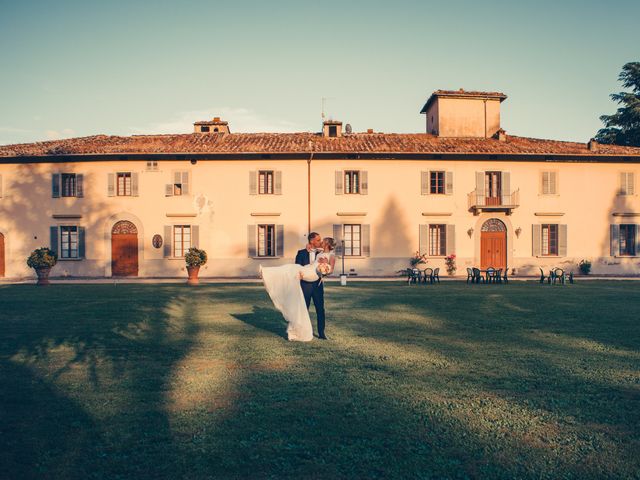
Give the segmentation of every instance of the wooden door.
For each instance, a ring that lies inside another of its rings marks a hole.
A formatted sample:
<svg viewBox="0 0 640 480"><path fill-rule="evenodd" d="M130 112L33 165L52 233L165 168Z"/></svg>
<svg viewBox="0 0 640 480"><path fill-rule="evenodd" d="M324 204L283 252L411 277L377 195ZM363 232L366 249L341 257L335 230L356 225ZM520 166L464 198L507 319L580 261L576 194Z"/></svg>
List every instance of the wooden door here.
<svg viewBox="0 0 640 480"><path fill-rule="evenodd" d="M506 231L483 231L481 234L481 268L484 269L491 267L498 269L502 268L502 269L506 268Z"/></svg>
<svg viewBox="0 0 640 480"><path fill-rule="evenodd" d="M129 222L122 221L114 225L112 232L112 276L138 276L138 243L137 230L133 224Z"/></svg>
<svg viewBox="0 0 640 480"><path fill-rule="evenodd" d="M0 235L0 277L4 277L5 275L5 247L4 236L1 232Z"/></svg>

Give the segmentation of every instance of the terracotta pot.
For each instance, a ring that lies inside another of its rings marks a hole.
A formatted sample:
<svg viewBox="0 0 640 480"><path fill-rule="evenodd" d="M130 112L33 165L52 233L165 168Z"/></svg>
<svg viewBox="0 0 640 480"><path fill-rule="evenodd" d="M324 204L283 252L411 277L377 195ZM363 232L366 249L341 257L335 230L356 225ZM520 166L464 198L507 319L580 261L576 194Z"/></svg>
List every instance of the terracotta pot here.
<svg viewBox="0 0 640 480"><path fill-rule="evenodd" d="M49 279L49 275L51 270L51 267L36 267L35 270L38 278L37 283L37 285L41 286L45 286L50 285Z"/></svg>
<svg viewBox="0 0 640 480"><path fill-rule="evenodd" d="M190 285L198 285L199 283L198 275L200 267L201 266L187 266L188 275L188 279L187 284Z"/></svg>

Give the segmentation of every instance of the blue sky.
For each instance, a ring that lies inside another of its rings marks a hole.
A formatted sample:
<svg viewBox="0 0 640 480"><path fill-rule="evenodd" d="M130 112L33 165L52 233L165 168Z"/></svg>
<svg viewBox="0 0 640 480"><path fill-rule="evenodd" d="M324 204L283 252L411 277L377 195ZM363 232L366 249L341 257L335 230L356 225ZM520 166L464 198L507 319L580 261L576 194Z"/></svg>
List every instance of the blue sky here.
<svg viewBox="0 0 640 480"><path fill-rule="evenodd" d="M621 89L617 77L624 62L640 61L640 1L457 1L443 2L421 1L239 1L227 2L187 1L12 1L0 0L0 144L99 134L190 133L192 122L221 115L234 131L319 131L321 119L321 98L326 97L326 114L351 124L355 131L424 132L424 118L418 112L431 92L438 89L498 90L509 95L502 108L502 126L511 134L543 138L586 141L602 126L597 117L616 109L607 95Z"/></svg>

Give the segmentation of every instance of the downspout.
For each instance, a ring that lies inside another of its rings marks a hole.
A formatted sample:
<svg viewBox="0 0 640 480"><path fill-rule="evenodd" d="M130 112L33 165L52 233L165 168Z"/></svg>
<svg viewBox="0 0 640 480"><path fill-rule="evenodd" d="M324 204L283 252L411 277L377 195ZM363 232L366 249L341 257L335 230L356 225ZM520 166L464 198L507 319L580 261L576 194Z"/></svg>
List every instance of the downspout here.
<svg viewBox="0 0 640 480"><path fill-rule="evenodd" d="M311 232L311 162L313 158L314 152L311 152L307 162L308 192L307 210L308 220L308 225L307 234Z"/></svg>
<svg viewBox="0 0 640 480"><path fill-rule="evenodd" d="M486 140L487 136L487 100L485 99L483 100L484 106L484 137Z"/></svg>

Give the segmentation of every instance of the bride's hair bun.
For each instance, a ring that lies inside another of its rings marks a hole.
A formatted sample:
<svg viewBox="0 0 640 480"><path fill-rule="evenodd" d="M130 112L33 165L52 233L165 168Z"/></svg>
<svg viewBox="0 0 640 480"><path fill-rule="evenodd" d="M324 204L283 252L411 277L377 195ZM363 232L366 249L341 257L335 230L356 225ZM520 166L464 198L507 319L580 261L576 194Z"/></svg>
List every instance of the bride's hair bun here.
<svg viewBox="0 0 640 480"><path fill-rule="evenodd" d="M334 239L330 237L325 237L324 240L329 248L331 249L329 250L334 250L336 245L336 243Z"/></svg>

